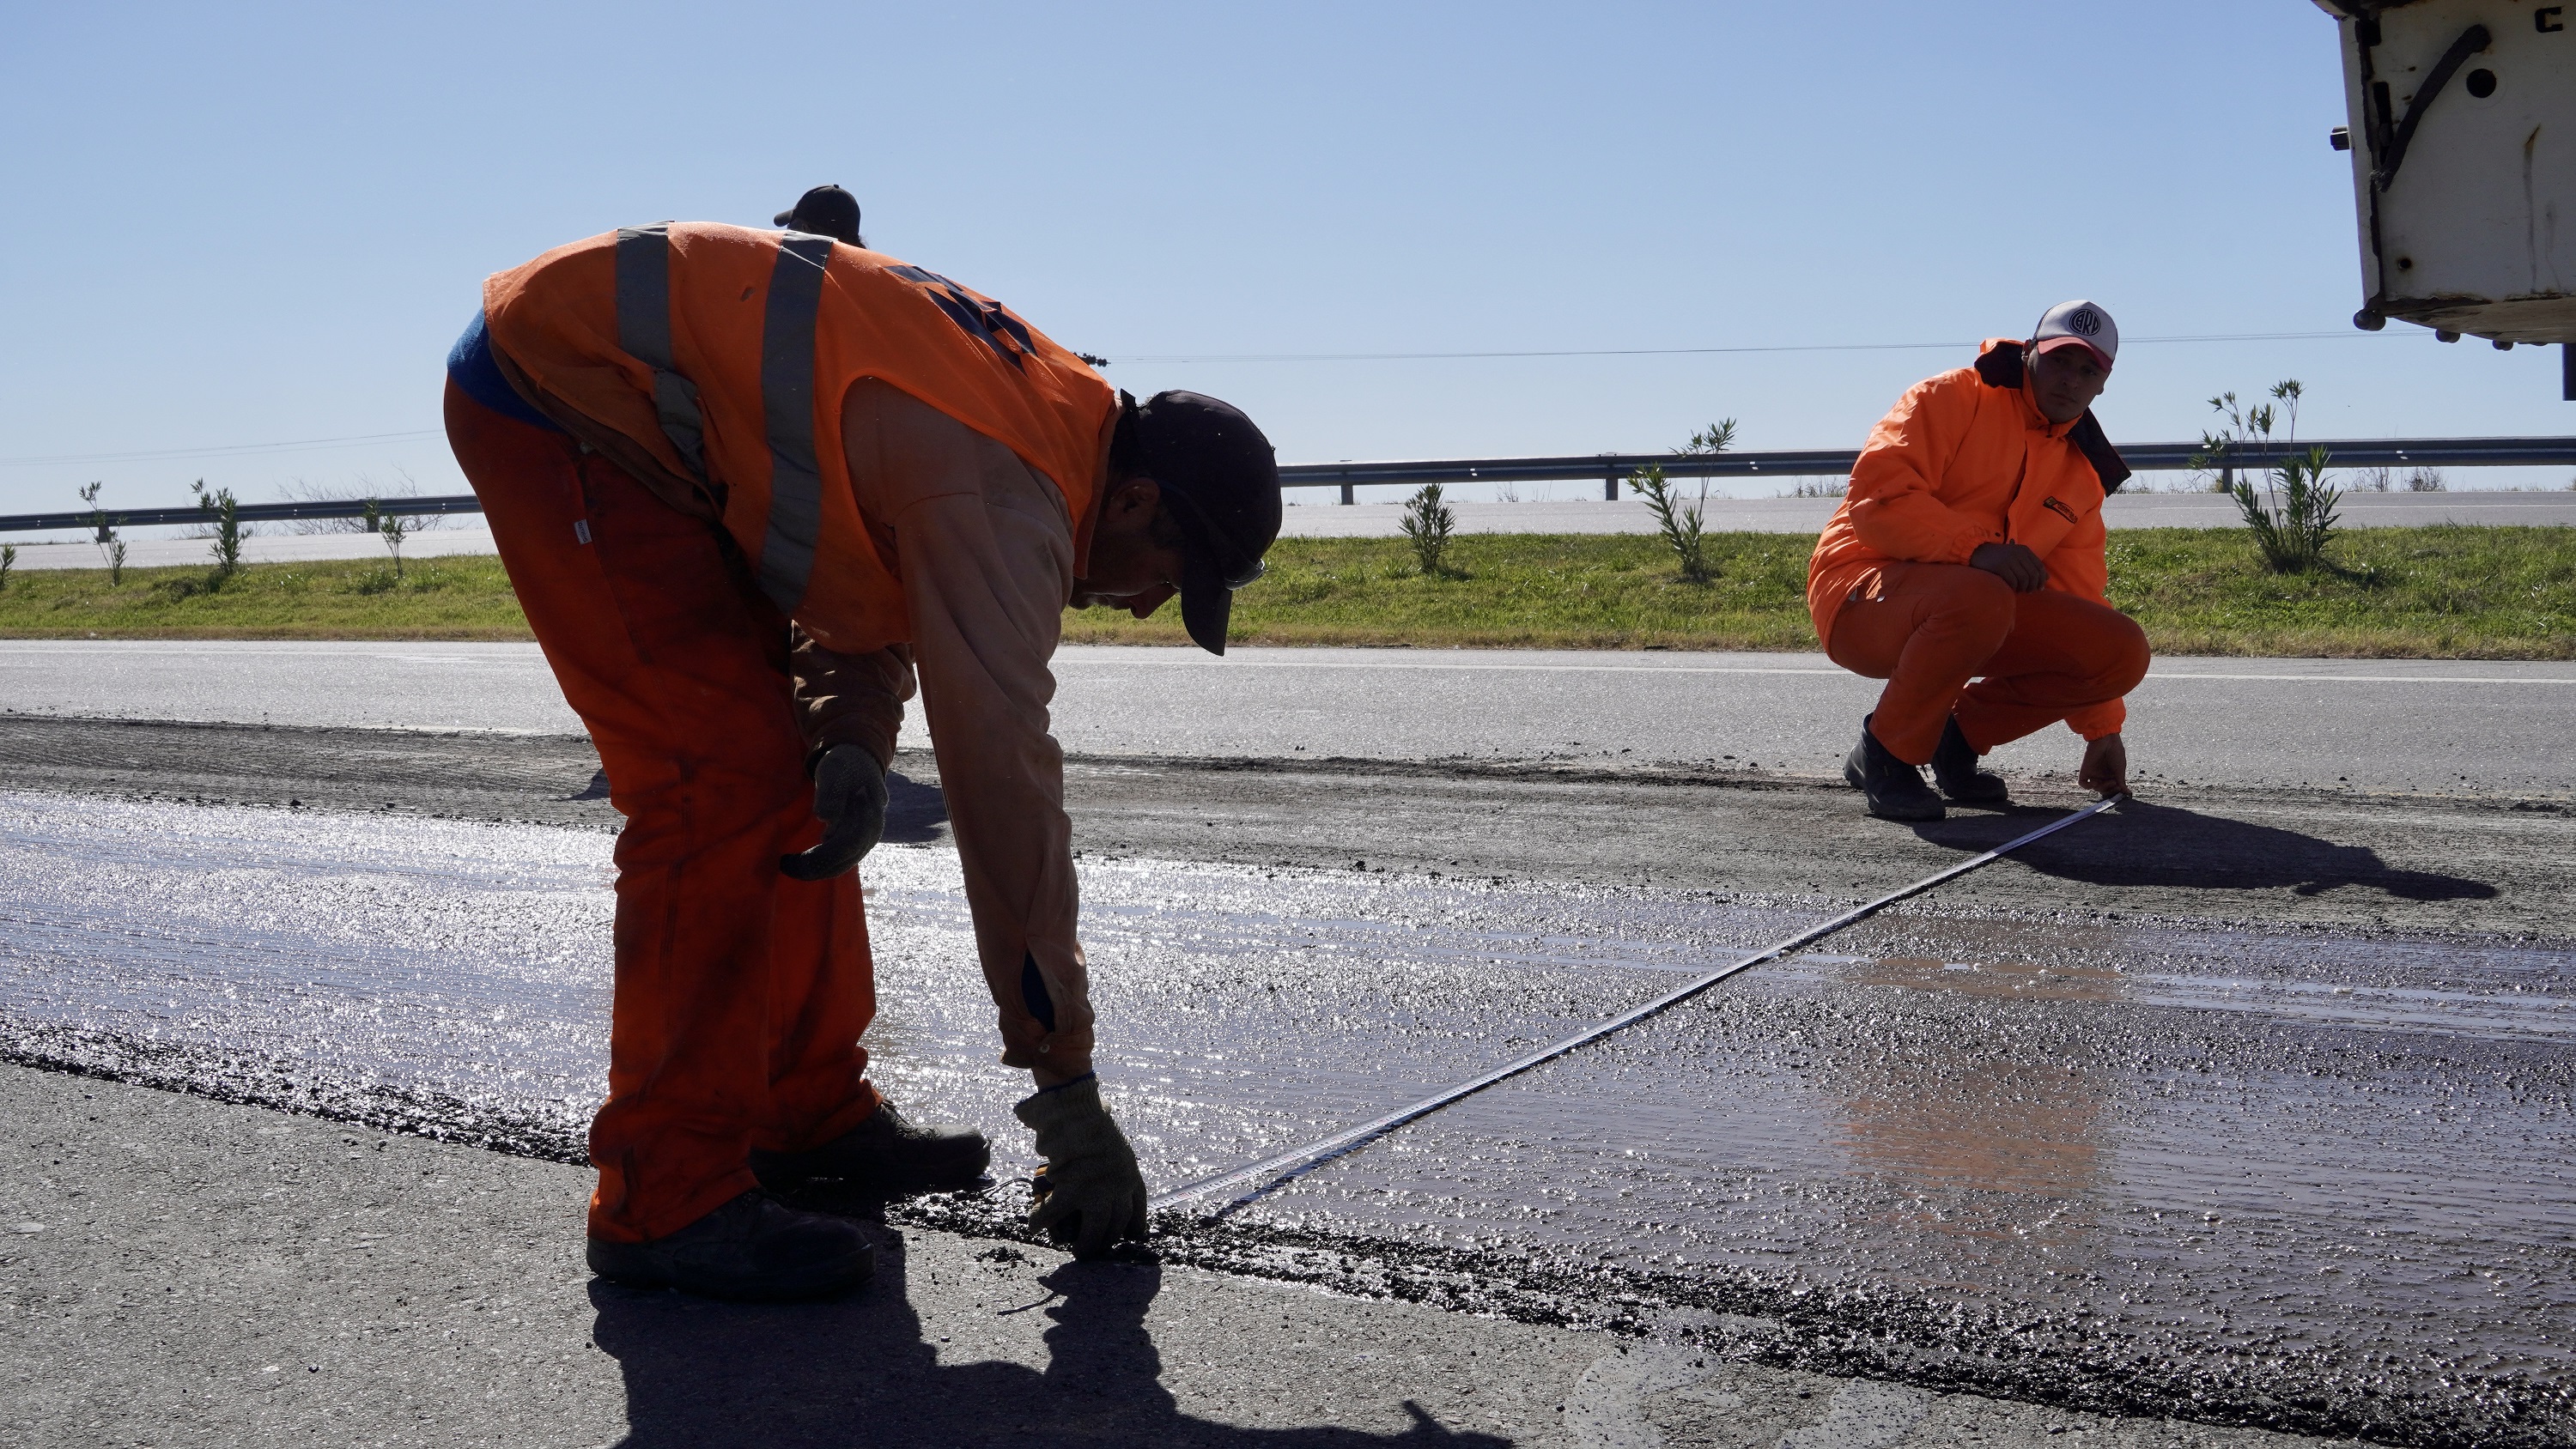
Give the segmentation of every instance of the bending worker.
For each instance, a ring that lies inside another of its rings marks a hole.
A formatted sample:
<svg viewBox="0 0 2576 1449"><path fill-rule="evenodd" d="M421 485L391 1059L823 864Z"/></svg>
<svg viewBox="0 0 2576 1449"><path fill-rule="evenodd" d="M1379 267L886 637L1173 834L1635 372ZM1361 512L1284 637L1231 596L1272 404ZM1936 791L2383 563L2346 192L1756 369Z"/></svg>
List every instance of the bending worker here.
<svg viewBox="0 0 2576 1449"><path fill-rule="evenodd" d="M931 272L817 234L670 223L579 240L487 281L480 314L450 358L446 427L535 635L598 748L624 829L618 840L609 1094L592 1127L588 1262L602 1277L736 1297L787 1298L837 1293L869 1276L874 1250L857 1224L790 1208L765 1191L833 1179L892 1193L974 1183L988 1161L981 1134L908 1121L868 1081L861 1039L875 1006L857 863L881 833L897 726L918 678L1007 1065L1031 1071L1036 1091L1016 1107L1046 1161L1035 1221L1086 1256L1145 1230L1145 1192L1134 1155L1100 1100L1059 748L1049 734L1050 660L1068 603L1150 613L1177 594L1191 638L1221 654L1233 591L1257 577L1282 515L1272 448L1238 410L1193 393L1165 393L1140 406L1002 305Z"/></svg>
<svg viewBox="0 0 2576 1449"><path fill-rule="evenodd" d="M2089 410L2106 385L2119 343L2112 318L2093 303L2074 300L2049 309L2028 341L1989 340L1974 364L1913 385L1874 429L1854 469L1846 498L1816 543L1807 593L1814 626L1834 663L1886 684L1845 765L1846 780L1866 793L1870 814L1897 821L1940 820L1943 800L2001 806L2009 796L2002 779L1977 767L1980 755L2062 719L2086 740L2079 780L2107 797L2126 791L2123 696L2145 676L2150 654L2141 628L2107 603L2103 500L2130 475ZM1921 778L1929 763L1940 792Z"/></svg>

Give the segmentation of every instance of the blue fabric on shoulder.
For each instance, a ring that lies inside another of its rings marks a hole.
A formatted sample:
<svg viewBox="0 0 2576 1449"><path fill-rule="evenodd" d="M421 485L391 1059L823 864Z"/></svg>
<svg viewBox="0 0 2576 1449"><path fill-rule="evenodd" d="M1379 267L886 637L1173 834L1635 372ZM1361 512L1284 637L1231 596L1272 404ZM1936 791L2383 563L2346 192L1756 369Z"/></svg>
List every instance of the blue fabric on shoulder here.
<svg viewBox="0 0 2576 1449"><path fill-rule="evenodd" d="M470 324L450 352L447 363L448 377L471 399L490 410L550 431L564 431L527 402L509 383L494 358L484 314L478 309Z"/></svg>

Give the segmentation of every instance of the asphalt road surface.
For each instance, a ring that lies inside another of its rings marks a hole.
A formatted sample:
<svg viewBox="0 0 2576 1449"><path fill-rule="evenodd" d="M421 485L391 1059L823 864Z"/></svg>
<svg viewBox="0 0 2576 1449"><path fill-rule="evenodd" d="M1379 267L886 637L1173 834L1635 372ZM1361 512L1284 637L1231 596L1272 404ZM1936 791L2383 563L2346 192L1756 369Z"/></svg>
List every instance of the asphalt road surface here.
<svg viewBox="0 0 2576 1449"><path fill-rule="evenodd" d="M899 1292L831 1320L887 1363L838 1419L759 1345L808 1323L590 1287L573 1264L581 1133L603 1070L611 808L536 651L524 646L60 643L0 645L0 1058L41 1071L2 1073L0 1331L45 1443L148 1440L181 1417L245 1444L330 1422L384 1441L601 1442L622 1403L630 1442L850 1442L1035 1442L1736 1444L2247 1443L2261 1428L2427 1446L2576 1444L2568 1355L2576 1285L2576 822L2561 741L2576 666L2168 660L2135 699L2142 799L1231 1212L1167 1217L1154 1261L1071 1276L1019 1231L1026 1140L1003 1133L991 1190L891 1207L909 1247ZM1810 657L1068 650L1059 705L1111 1089L1158 1189L1317 1138L1663 991L1675 980L1991 845L2070 805L2071 736L2006 754L2023 805L1910 830L1867 820L1831 773L1868 688ZM887 843L866 867L883 1014L868 1038L880 1081L925 1110L1008 1124L933 760L900 758ZM693 1367L792 1390L803 1408L678 1388ZM1029 1427L1026 1402L1089 1415Z"/></svg>
<svg viewBox="0 0 2576 1449"><path fill-rule="evenodd" d="M2564 1367L2571 1306L2569 929L2576 819L2554 804L2487 792L2418 797L2194 786L2172 789L1405 1133L1224 1220L1168 1219L1159 1262L1644 1337L1635 1420L1674 1443L1938 1444L1973 1436L1914 1412L1935 1395L2106 1411L2105 1434L2178 1419L2427 1444L2556 1444L2576 1433ZM1693 970L1998 841L2074 797L2025 781L2032 808L1906 831L1859 818L1847 791L1778 772L1537 762L1159 760L1131 754L1078 760L1071 782L1112 1089L1159 1187L1315 1137L1637 1001ZM366 1144L435 1136L546 1161L573 1158L597 1086L605 996L607 810L581 742L557 736L161 724L0 716L0 1039L13 1060L364 1125ZM903 759L888 843L867 869L884 1013L869 1042L898 1097L997 1124L1014 1086L994 1069L932 763ZM104 1301L127 1181L95 1165L17 1190L28 1221L90 1213L92 1245L18 1282L46 1317L32 1362L54 1363L142 1302L133 1286ZM1004 1136L994 1190L898 1211L924 1243L1010 1241L1026 1147ZM1570 1365L1516 1368L1525 1398L1482 1429L1514 1442L1654 1442L1556 1428ZM1754 1422L1755 1394L1706 1365L1831 1374L1845 1408ZM385 1189L341 1249L419 1254ZM191 1134L142 1107L107 1135L148 1161ZM673 1405L629 1379L628 1410L659 1424ZM374 1306L343 1314L360 1340L402 1314ZM592 1332L613 1358L629 1339L604 1305ZM1391 1413L1380 1375L1344 1407ZM561 1321L568 1277L537 1298ZM567 1238L575 1191L550 1188ZM532 1230L513 1253L561 1253ZM430 1253L422 1280L464 1271Z"/></svg>
<svg viewBox="0 0 2576 1449"><path fill-rule="evenodd" d="M1242 648L1220 660L1192 650L1075 646L1058 655L1057 735L1073 753L1106 756L1589 761L1832 777L1877 689L1814 655ZM2131 701L2130 752L2142 786L2189 784L2565 798L2576 791L2576 752L2565 748L2576 703L2576 663L2163 658ZM64 641L0 641L0 713L277 724L578 733L534 645ZM2000 767L2029 777L2071 777L2081 746L2069 732L2051 730L1997 752Z"/></svg>
<svg viewBox="0 0 2576 1449"><path fill-rule="evenodd" d="M1155 1445L1208 1449L1623 1449L1662 1444L1844 1449L2035 1449L2072 1443L2116 1449L2289 1449L2321 1440L2166 1420L2140 1420L1731 1360L1687 1344L1448 1312L1386 1296L1325 1296L1305 1287L1164 1263L1069 1264L1041 1249L917 1228L882 1235L876 1282L840 1304L729 1305L594 1283L581 1266L566 1207L586 1190L585 1173L568 1166L79 1077L0 1067L0 1377L12 1446L131 1444L607 1445L646 1449Z"/></svg>

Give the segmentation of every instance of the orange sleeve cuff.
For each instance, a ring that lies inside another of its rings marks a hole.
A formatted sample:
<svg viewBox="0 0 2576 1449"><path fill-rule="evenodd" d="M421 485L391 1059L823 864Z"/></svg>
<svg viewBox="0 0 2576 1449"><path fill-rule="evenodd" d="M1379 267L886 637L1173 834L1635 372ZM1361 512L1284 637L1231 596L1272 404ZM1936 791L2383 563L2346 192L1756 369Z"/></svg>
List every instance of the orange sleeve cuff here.
<svg viewBox="0 0 2576 1449"><path fill-rule="evenodd" d="M1946 551L1939 556L1926 561L1967 565L1977 548L1987 543L2002 541L1992 531L1970 524L1959 529L1949 539Z"/></svg>
<svg viewBox="0 0 2576 1449"><path fill-rule="evenodd" d="M2067 719L2067 725L2089 743L2105 737L2121 733L2127 717L2124 699L2114 699L2070 713Z"/></svg>

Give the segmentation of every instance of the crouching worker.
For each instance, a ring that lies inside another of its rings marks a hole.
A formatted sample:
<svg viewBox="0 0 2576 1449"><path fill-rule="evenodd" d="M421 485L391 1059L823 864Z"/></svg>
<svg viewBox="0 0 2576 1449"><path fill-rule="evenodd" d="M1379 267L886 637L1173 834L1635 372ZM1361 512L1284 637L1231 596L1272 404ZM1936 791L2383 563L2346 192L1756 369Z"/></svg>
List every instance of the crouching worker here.
<svg viewBox="0 0 2576 1449"><path fill-rule="evenodd" d="M1817 542L1807 592L1813 623L1831 660L1860 675L1887 681L1845 765L1846 780L1866 793L1869 813L1899 822L1942 819L1943 800L1999 806L2008 800L2005 782L1977 766L1981 755L2062 719L2086 740L2079 780L2107 797L2126 791L2123 697L2145 676L2150 656L2142 630L2107 604L2103 500L2130 475L2089 410L2105 386L2118 348L2113 319L2093 304L2075 300L2050 309L2028 341L1988 341L1974 364L1915 384L1875 428L1853 471L1847 497ZM1921 778L1930 764L1939 793Z"/></svg>
<svg viewBox="0 0 2576 1449"><path fill-rule="evenodd" d="M988 1163L983 1136L905 1117L869 1083L861 1040L876 1005L856 864L880 836L902 702L919 687L1007 1064L1033 1073L1035 1091L1016 1108L1046 1160L1037 1222L1087 1256L1146 1229L1138 1162L1100 1099L1058 747L1049 734L1050 660L1068 603L1150 613L1177 594L1191 638L1221 654L1233 590L1256 578L1282 518L1273 452L1247 417L1212 398L1167 392L1140 406L1004 307L933 273L815 234L674 223L565 245L485 283L482 312L450 358L446 426L545 657L597 745L624 828L618 839L609 1094L591 1129L590 1266L609 1279L752 1299L820 1296L852 1288L873 1271L871 1241L849 1220L795 1210L764 1191L831 1179L893 1193L973 1184Z"/></svg>

